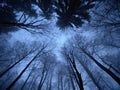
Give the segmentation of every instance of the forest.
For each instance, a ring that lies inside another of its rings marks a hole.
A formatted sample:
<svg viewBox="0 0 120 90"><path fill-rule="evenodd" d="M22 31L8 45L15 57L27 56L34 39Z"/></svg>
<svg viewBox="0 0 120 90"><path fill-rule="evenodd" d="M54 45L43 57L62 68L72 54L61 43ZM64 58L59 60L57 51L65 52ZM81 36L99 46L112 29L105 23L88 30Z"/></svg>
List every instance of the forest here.
<svg viewBox="0 0 120 90"><path fill-rule="evenodd" d="M0 90L120 90L120 0L0 0Z"/></svg>

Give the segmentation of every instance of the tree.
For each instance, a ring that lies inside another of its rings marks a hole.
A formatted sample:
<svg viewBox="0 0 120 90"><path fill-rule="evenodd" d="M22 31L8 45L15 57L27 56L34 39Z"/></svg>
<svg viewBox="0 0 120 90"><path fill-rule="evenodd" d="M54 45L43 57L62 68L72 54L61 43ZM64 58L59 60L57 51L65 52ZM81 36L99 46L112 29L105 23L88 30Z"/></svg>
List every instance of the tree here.
<svg viewBox="0 0 120 90"><path fill-rule="evenodd" d="M119 35L120 32L119 31L120 26L119 24L120 20L119 15L119 8L120 4L119 0L110 0L112 1L102 0L104 1L100 3L95 7L97 8L93 9L92 14L96 17L92 17L90 25L94 28L96 28L100 31L96 31L96 37L93 41L94 43L94 47L92 46L94 49L93 51L95 55L96 56L101 59L103 63L112 69L113 71L118 73L119 76L119 65L118 67L117 63L120 63L117 59L119 57L118 53L119 55L119 49L120 47L119 42L120 44ZM112 51L112 52L107 53L107 55L103 55L97 52L100 52L104 50L105 49L110 51L111 49ZM104 8L102 8L100 7L104 6ZM98 47L102 47L102 49L101 49ZM107 59L110 58L109 60ZM114 54L116 55L113 55Z"/></svg>
<svg viewBox="0 0 120 90"><path fill-rule="evenodd" d="M13 90L19 89L26 90L82 90L87 89L102 90L100 89L107 90L114 90L119 89L120 81L120 63L119 58L120 48L119 43L120 45L120 20L119 15L120 0L100 0L102 1L96 0L18 0L14 1L8 0L1 0L0 3L0 89L3 90L5 89L8 90L14 89ZM32 40L23 42L22 41L12 42L12 38L7 37L9 36L13 36L15 31L21 30L22 29L27 31L31 33L30 35L40 34L44 35L45 32L51 31L48 36L52 37L53 40L49 39L49 37L44 37L46 38L40 36L40 40L36 39L34 43ZM52 34L58 32L54 29L66 29L68 33L64 32L59 32L66 35L71 34L69 31L69 27L75 29L74 35L69 35L70 37L66 39L65 45L61 46L57 48L54 43L56 39ZM54 23L56 23L56 27L54 28ZM46 42L51 42L47 45ZM41 41L45 41L42 44ZM53 27L51 30L51 26ZM53 47L51 50L51 46Z"/></svg>
<svg viewBox="0 0 120 90"><path fill-rule="evenodd" d="M43 0L45 1L39 0L18 0L15 2L8 0L5 1L3 0L0 3L1 3L0 7L2 12L1 11L1 15L3 12L5 16L0 16L0 17L2 20L1 22L0 20L0 25L3 29L3 27L8 26L6 28L10 28L9 30L7 29L6 32L6 33L12 31L17 31L18 29L18 28L26 30L33 33L38 32L36 33L41 33L41 29L44 29L46 25L47 24L44 24L38 19L42 17L40 16L46 17L41 20L47 19L50 20L50 19L52 16L52 14L56 13L58 15L57 19L58 17L57 25L61 28L72 27L74 26L79 27L85 22L83 21L88 21L90 20L90 16L88 10L94 7L94 2L97 0L88 0L84 1L80 0L73 1L75 0L62 0L64 1L58 0ZM1 33L5 33L5 31L1 29L2 30ZM15 30L13 29L12 28L12 27L16 28ZM6 18L6 20L4 19L3 21L3 18ZM55 15L54 19L56 17ZM35 30L38 29L40 30ZM41 12L42 10L42 14ZM19 19L18 17L19 15ZM12 11L9 11L10 10Z"/></svg>
<svg viewBox="0 0 120 90"><path fill-rule="evenodd" d="M1 22L7 22L5 21L9 22L13 21L16 22L16 16L13 11L13 8L6 6L2 7L0 4L0 25L2 23ZM10 31L16 31L17 29L16 28L11 26L12 27L3 27L5 26L1 25L0 26L0 34L9 32Z"/></svg>
<svg viewBox="0 0 120 90"><path fill-rule="evenodd" d="M56 6L55 10L58 15L58 19L57 24L59 27L64 29L65 28L70 26L71 27L75 26L78 27L79 27L83 24L84 20L88 21L90 20L90 16L88 10L92 8L93 8L95 0L85 0L87 1L83 0L57 0L59 1L55 1L55 6Z"/></svg>
<svg viewBox="0 0 120 90"><path fill-rule="evenodd" d="M119 45L120 41L119 43L120 40L119 39L120 30L119 32L120 26L120 17L119 13L120 9L119 10L120 2L119 0L110 0L112 1L103 0L100 4L99 2L97 6L96 4L96 6L91 12L93 13L91 14L95 16L91 18L91 20L90 27L96 28L94 29L98 32L97 36L102 37L98 39L97 40L101 39L99 40L103 41L101 43L107 46L110 46L112 48L120 48ZM98 29L99 31L96 30Z"/></svg>
<svg viewBox="0 0 120 90"><path fill-rule="evenodd" d="M17 50L17 53L16 50L15 50L15 54L17 55L13 58L14 59L14 63L9 65L9 67L7 69L0 73L0 77L1 77L6 74L10 70L16 65L21 62L22 60L24 60L26 57L28 57L29 55L34 52L34 48L30 50L28 50L26 49L26 46L22 46L22 48L21 48L21 46L20 47L19 46L14 48L14 45L13 48L10 49L17 49L20 48L24 50L22 52L20 52ZM18 45L22 45L23 44L18 42L15 45L18 44ZM19 44L18 43L19 43ZM19 53L18 52L19 52ZM10 57L9 57L10 58ZM4 59L5 59L5 58ZM9 60L9 59L8 59ZM15 61L16 60L16 61Z"/></svg>
<svg viewBox="0 0 120 90"><path fill-rule="evenodd" d="M99 90L101 90L102 89L100 85L98 83L95 78L92 74L88 68L86 64L88 63L85 63L81 60L82 58L83 57L79 58L80 57L76 58L80 61L79 62L81 65L85 70L89 76L92 80L94 84L95 84L98 89Z"/></svg>
<svg viewBox="0 0 120 90"><path fill-rule="evenodd" d="M65 48L63 53L68 61L68 63L69 63L73 73L74 73L75 78L80 90L84 90L83 85L82 77L81 76L81 72L80 74L77 68L76 63L75 61L77 60L75 60L73 51L71 50L68 52Z"/></svg>
<svg viewBox="0 0 120 90"><path fill-rule="evenodd" d="M45 53L47 54L42 55L42 60L41 61L43 65L43 67L41 68L43 68L41 72L40 73L41 75L39 83L38 88L37 90L42 90L43 86L45 82L45 81L49 82L49 78L53 79L51 78L53 77L49 75L52 74L54 72L54 68L56 64L56 62L54 56L50 55L50 53ZM53 82L51 80L50 80L50 82ZM51 88L51 87L52 86L48 87ZM49 57L49 58L48 59L48 57ZM52 71L51 72L51 70L52 70ZM50 84L51 84L51 83L50 83Z"/></svg>
<svg viewBox="0 0 120 90"><path fill-rule="evenodd" d="M2 0L0 3L1 3L0 6L0 12L1 10L0 14L1 12L0 17L1 21L0 22L0 29L1 27L0 31L1 29L0 33L6 33L14 31L16 31L22 28L22 29L27 30L27 31L32 33L36 33L36 32L41 34L41 32L42 34L41 29L45 29L43 27L46 25L42 24L41 23L41 19L40 21L37 17L38 14L37 14L35 9L33 8L32 4L34 4L34 3L30 1L32 0L27 1L29 0L18 0L15 2L14 2L10 0L5 0L7 1ZM37 19L37 20L35 19L36 17ZM35 30L38 29L40 30Z"/></svg>
<svg viewBox="0 0 120 90"><path fill-rule="evenodd" d="M18 76L16 76L16 78L12 81L11 81L8 86L6 83L6 86L2 88L4 88L6 88L8 90L12 88L15 84L21 77L27 69L35 60L39 54L41 54L46 47L44 44L44 46L40 46L42 47L37 51L36 51L38 48L37 49L33 47L31 50L29 47L28 51L25 46L23 47L22 45L21 49L23 49L22 53L16 46L17 50L18 51L14 53L16 53L16 57L14 58L12 59L14 59L14 63L11 63L11 65L3 71L0 73L1 80L2 79L4 79L2 80L7 79L3 77L8 74L10 71L11 73L13 69L14 70L16 66L20 64L22 62L26 60L31 54L36 53L36 55L30 60L29 61L26 65L24 69L20 72ZM17 41L17 45L19 45L18 43ZM19 46L17 47L21 48ZM12 57L14 54L13 52L13 54ZM13 49L12 47L11 49ZM2 87L1 85L1 89ZM16 60L17 59L19 60Z"/></svg>
<svg viewBox="0 0 120 90"><path fill-rule="evenodd" d="M39 7L39 9L43 10L42 11L41 15L47 19L49 20L50 19L53 12L53 6L52 8L53 3L53 0L43 0L45 1L41 0L36 1L38 0L32 0L32 1L35 5Z"/></svg>

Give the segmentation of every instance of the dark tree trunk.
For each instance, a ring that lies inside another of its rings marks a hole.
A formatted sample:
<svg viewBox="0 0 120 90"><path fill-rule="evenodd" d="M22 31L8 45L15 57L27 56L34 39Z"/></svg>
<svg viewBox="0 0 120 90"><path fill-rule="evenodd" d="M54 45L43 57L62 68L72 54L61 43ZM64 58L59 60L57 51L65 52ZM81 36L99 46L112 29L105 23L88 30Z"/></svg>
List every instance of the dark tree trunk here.
<svg viewBox="0 0 120 90"><path fill-rule="evenodd" d="M102 90L102 89L99 85L97 81L96 81L94 77L90 71L84 64L82 61L79 61L80 63L83 67L89 76L92 80L95 85L97 86L98 90Z"/></svg>
<svg viewBox="0 0 120 90"><path fill-rule="evenodd" d="M42 78L41 76L40 82L38 86L38 90L41 90L44 83L47 77L48 73L48 71L45 71L43 66Z"/></svg>
<svg viewBox="0 0 120 90"><path fill-rule="evenodd" d="M30 65L37 57L42 51L44 48L44 47L41 49L40 50L33 58L27 65L23 70L16 78L6 89L7 90L11 90L11 89L19 79L23 74Z"/></svg>
<svg viewBox="0 0 120 90"><path fill-rule="evenodd" d="M4 75L17 64L21 61L25 59L28 55L32 53L32 51L31 51L26 55L24 56L19 60L9 67L4 71L0 73L0 77L2 77Z"/></svg>
<svg viewBox="0 0 120 90"><path fill-rule="evenodd" d="M79 48L92 60L103 70L108 74L120 85L120 78L116 76L113 72L108 69L101 64L91 55L82 48Z"/></svg>
<svg viewBox="0 0 120 90"><path fill-rule="evenodd" d="M76 67L75 60L73 53L74 52L70 52L70 55L67 55L67 57L69 60L70 65L73 72L77 81L78 85L80 89L80 90L84 90L83 83L81 75L77 69ZM70 58L70 56L71 56L71 57Z"/></svg>

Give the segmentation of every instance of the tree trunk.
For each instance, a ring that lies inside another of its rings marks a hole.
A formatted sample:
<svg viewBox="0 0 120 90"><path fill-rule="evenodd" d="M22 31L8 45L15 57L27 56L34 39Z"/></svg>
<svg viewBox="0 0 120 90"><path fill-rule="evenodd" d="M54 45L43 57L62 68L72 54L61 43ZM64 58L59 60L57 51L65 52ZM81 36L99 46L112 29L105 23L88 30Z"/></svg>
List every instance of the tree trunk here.
<svg viewBox="0 0 120 90"><path fill-rule="evenodd" d="M84 90L83 83L81 75L77 69L76 67L75 60L73 55L73 51L71 54L70 52L71 57L68 55L67 57L69 60L70 65L73 72L77 81L78 85L80 89L80 90Z"/></svg>
<svg viewBox="0 0 120 90"><path fill-rule="evenodd" d="M17 77L6 89L6 90L10 90L19 79L25 71L36 58L42 51L44 48L44 47L41 49L40 50L33 58L27 65L23 70Z"/></svg>
<svg viewBox="0 0 120 90"><path fill-rule="evenodd" d="M83 67L89 76L92 80L95 85L97 86L98 90L102 90L102 89L96 81L94 77L88 68L84 65L82 61L80 62L79 60L79 62Z"/></svg>
<svg viewBox="0 0 120 90"><path fill-rule="evenodd" d="M80 47L81 50L92 60L103 70L108 74L120 85L120 78L118 77L111 71L98 62L95 58L88 53L82 48Z"/></svg>
<svg viewBox="0 0 120 90"><path fill-rule="evenodd" d="M4 71L0 73L0 77L2 77L4 75L17 64L24 59L30 54L33 53L31 51L26 55L24 56L19 60L9 67Z"/></svg>

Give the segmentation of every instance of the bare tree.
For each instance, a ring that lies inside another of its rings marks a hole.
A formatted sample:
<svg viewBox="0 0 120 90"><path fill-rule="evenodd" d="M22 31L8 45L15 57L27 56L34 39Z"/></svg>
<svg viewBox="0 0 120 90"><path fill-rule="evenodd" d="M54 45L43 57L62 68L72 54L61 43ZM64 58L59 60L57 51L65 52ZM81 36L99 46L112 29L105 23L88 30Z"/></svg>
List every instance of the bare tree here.
<svg viewBox="0 0 120 90"><path fill-rule="evenodd" d="M67 49L64 49L63 55L64 54L72 70L75 77L75 78L80 90L84 90L83 85L82 76L81 78L81 73L79 73L79 72L76 65L76 61L74 55L73 50L67 51Z"/></svg>
<svg viewBox="0 0 120 90"><path fill-rule="evenodd" d="M37 57L38 55L42 53L42 51L47 47L45 46L44 46L38 50L36 54L30 61L22 71L15 79L15 81L14 79L12 83L11 81L11 84L7 87L6 88L7 90L11 89L14 85L16 83L26 70L31 64L32 62L33 64L33 62ZM15 64L19 63L19 61L13 65L8 69L4 72L7 72L8 71L15 66Z"/></svg>

